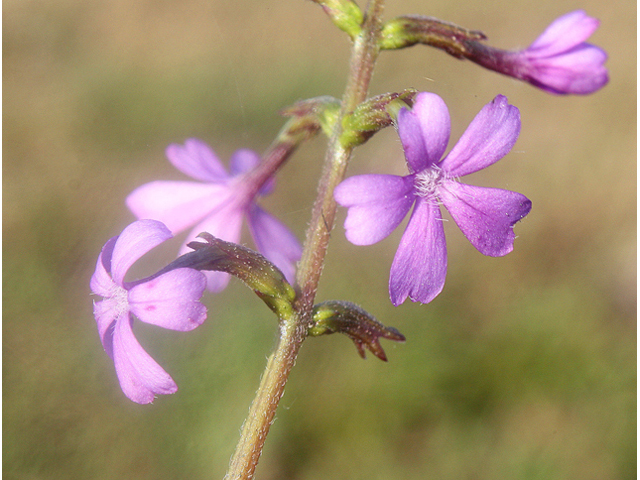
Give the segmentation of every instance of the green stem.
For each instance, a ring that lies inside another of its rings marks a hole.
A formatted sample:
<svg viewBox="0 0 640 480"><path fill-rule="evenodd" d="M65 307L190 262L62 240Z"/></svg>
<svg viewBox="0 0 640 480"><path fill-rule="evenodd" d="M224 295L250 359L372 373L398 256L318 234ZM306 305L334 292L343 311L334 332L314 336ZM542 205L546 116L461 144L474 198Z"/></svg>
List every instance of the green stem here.
<svg viewBox="0 0 640 480"><path fill-rule="evenodd" d="M247 480L252 479L280 399L297 355L311 325L313 304L323 266L331 231L335 222L336 205L333 195L334 189L344 178L352 150L341 145L342 119L367 97L369 85L379 50L379 43L384 5L384 0L370 0L365 15L361 32L354 40L351 57L349 78L342 100L341 112L329 144L309 227L307 231L302 257L298 267L297 279L299 294L295 304L295 311L293 317L280 319L281 334L275 352L270 356L258 390L242 429L240 439L224 480Z"/></svg>
<svg viewBox="0 0 640 480"><path fill-rule="evenodd" d="M361 33L354 40L350 65L350 73L342 102L341 112L328 146L321 178L319 183L318 196L314 205L310 225L307 231L305 245L299 266L297 278L301 291L299 303L299 311L308 314L311 310L323 266L331 231L334 225L336 205L333 195L334 188L343 180L353 148L346 148L339 142L343 132L342 119L356 108L358 104L366 99L369 85L379 50L379 41L381 29L381 19L385 0L371 0L365 16Z"/></svg>
<svg viewBox="0 0 640 480"><path fill-rule="evenodd" d="M311 116L302 116L291 119L285 124L272 144L263 156L260 164L248 173L244 183L250 185L252 190L247 195L248 198L253 198L268 180L271 179L300 145L314 136L320 131L320 125L318 121Z"/></svg>
<svg viewBox="0 0 640 480"><path fill-rule="evenodd" d="M246 420L242 427L240 439L224 480L245 480L252 479L279 402L284 392L285 385L298 353L306 334L306 329L290 321L281 324L281 333L278 345L276 349L269 358L259 387Z"/></svg>

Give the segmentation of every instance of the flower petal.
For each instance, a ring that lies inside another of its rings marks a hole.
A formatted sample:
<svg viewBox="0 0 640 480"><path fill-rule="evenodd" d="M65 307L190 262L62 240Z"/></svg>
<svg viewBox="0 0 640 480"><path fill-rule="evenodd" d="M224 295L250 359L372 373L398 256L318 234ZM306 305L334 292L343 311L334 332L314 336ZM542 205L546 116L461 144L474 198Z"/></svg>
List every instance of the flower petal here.
<svg viewBox="0 0 640 480"><path fill-rule="evenodd" d="M117 287L110 275L111 269L111 261L114 246L118 237L116 236L108 240L103 247L99 255L95 271L90 280L90 287L92 292L103 297L110 297L115 287Z"/></svg>
<svg viewBox="0 0 640 480"><path fill-rule="evenodd" d="M253 205L249 212L249 227L253 238L257 248L263 255L280 269L290 283L293 283L295 279L295 264L301 258L302 246L294 234L279 220L256 205Z"/></svg>
<svg viewBox="0 0 640 480"><path fill-rule="evenodd" d="M589 38L599 25L599 20L588 16L584 10L576 10L558 18L548 26L545 30L527 49L527 53L533 56L542 56L546 57L558 54L574 47Z"/></svg>
<svg viewBox="0 0 640 480"><path fill-rule="evenodd" d="M398 131L409 167L411 173L419 172L440 160L448 144L450 133L450 115L445 103L437 94L422 92L417 95L412 110L401 109L398 115Z"/></svg>
<svg viewBox="0 0 640 480"><path fill-rule="evenodd" d="M240 149L233 154L230 160L230 172L233 177L236 177L247 173L256 168L261 161L261 157L254 151L249 149ZM269 195L275 187L275 177L272 177L264 183L259 192L263 196Z"/></svg>
<svg viewBox="0 0 640 480"><path fill-rule="evenodd" d="M175 234L199 222L229 200L232 192L226 184L205 184L193 182L155 181L143 185L134 190L126 199L126 204L135 216L141 219L149 218L161 221Z"/></svg>
<svg viewBox="0 0 640 480"><path fill-rule="evenodd" d="M112 337L113 333L113 326L119 315L117 300L110 298L98 302L94 302L94 316L96 320L100 338L104 349L111 358L113 358L113 341Z"/></svg>
<svg viewBox="0 0 640 480"><path fill-rule="evenodd" d="M548 58L528 59L529 64L528 71L529 81L534 85L553 93L562 94L570 93L575 94L589 94L603 87L609 80L608 70L604 65L607 59L607 53L598 47L585 43L563 54Z"/></svg>
<svg viewBox="0 0 640 480"><path fill-rule="evenodd" d="M204 292L207 281L203 273L193 269L185 268L170 271L151 280L138 284L130 289L129 294L130 311L141 321L169 329L181 331L189 331L202 324L207 317L207 309L199 300Z"/></svg>
<svg viewBox="0 0 640 480"><path fill-rule="evenodd" d="M185 242L179 251L179 255L193 251L186 244L196 239L197 235L203 232L207 232L216 237L229 242L238 243L240 238L242 222L244 214L244 210L236 205L230 203L225 206L206 218L200 223L189 233ZM220 292L227 286L230 277L227 273L204 271L207 278L207 289L213 292Z"/></svg>
<svg viewBox="0 0 640 480"><path fill-rule="evenodd" d="M169 374L153 360L141 346L135 337L131 328L131 320L128 313L121 316L116 323L113 339L113 357L117 374L122 390L129 399L140 404L147 404L152 402L156 394L169 394L177 392L177 386Z"/></svg>
<svg viewBox="0 0 640 480"><path fill-rule="evenodd" d="M248 149L239 149L233 153L230 160L229 169L231 176L237 176L248 172L255 168L261 162L261 157L255 151Z"/></svg>
<svg viewBox="0 0 640 480"><path fill-rule="evenodd" d="M172 237L171 233L165 225L158 221L146 219L134 222L125 228L116 240L111 261L111 271L113 280L117 285L122 286L124 278L131 265L146 253L158 245Z"/></svg>
<svg viewBox="0 0 640 480"><path fill-rule="evenodd" d="M509 104L506 97L498 94L493 101L483 107L474 119L456 144L439 166L450 176L460 177L480 170L494 163L506 155L514 145L520 132L520 114L518 108Z"/></svg>
<svg viewBox="0 0 640 480"><path fill-rule="evenodd" d="M391 268L389 284L389 291L392 303L397 306L403 303L408 296L413 302L429 303L442 291L445 282L447 266L446 244L441 214L439 206L419 198L401 240Z"/></svg>
<svg viewBox="0 0 640 480"><path fill-rule="evenodd" d="M351 243L358 245L371 245L387 237L398 225L406 215L415 200L413 192L413 176L402 177L391 175L362 175L346 178L334 191L334 197L339 204L349 208L345 222L346 236Z"/></svg>
<svg viewBox="0 0 640 480"><path fill-rule="evenodd" d="M167 147L166 151L166 155L169 160L178 170L195 179L206 182L225 182L229 177L223 165L215 154L207 144L197 139L187 139L184 146L177 144L172 144Z"/></svg>
<svg viewBox="0 0 640 480"><path fill-rule="evenodd" d="M485 255L496 257L505 255L513 250L515 235L513 229L514 225L528 214L531 209L531 201L519 193L501 189L472 186L456 182L450 181L442 185L439 191L440 198L458 226L476 249Z"/></svg>
<svg viewBox="0 0 640 480"><path fill-rule="evenodd" d="M204 273L207 279L207 289L212 292L218 293L225 289L229 282L231 278L229 274L221 272L206 271L202 273Z"/></svg>

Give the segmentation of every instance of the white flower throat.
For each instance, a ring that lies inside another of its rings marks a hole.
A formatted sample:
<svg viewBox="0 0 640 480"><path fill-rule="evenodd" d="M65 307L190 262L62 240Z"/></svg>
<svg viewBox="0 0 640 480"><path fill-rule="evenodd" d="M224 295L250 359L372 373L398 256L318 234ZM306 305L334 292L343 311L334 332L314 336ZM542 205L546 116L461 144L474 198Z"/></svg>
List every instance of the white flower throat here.
<svg viewBox="0 0 640 480"><path fill-rule="evenodd" d="M117 316L121 316L124 313L129 310L128 292L125 288L121 287L114 283L111 288L109 297L114 303L115 309L117 313Z"/></svg>
<svg viewBox="0 0 640 480"><path fill-rule="evenodd" d="M437 201L437 190L446 178L446 174L442 169L435 165L431 165L431 166L415 175L414 188L415 186L415 194L428 200L433 200Z"/></svg>

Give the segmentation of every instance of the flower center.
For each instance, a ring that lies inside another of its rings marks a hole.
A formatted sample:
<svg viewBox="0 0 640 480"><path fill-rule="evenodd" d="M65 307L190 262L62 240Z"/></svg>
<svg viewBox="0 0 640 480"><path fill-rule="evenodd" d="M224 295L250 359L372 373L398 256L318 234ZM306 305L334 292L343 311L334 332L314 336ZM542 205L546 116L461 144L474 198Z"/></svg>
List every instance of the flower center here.
<svg viewBox="0 0 640 480"><path fill-rule="evenodd" d="M109 296L115 303L115 308L118 316L129 310L128 291L124 288L114 284L110 292Z"/></svg>
<svg viewBox="0 0 640 480"><path fill-rule="evenodd" d="M428 200L437 200L437 191L439 187L443 182L445 175L441 168L440 168L435 165L433 165L417 174L416 173L414 184L416 194Z"/></svg>

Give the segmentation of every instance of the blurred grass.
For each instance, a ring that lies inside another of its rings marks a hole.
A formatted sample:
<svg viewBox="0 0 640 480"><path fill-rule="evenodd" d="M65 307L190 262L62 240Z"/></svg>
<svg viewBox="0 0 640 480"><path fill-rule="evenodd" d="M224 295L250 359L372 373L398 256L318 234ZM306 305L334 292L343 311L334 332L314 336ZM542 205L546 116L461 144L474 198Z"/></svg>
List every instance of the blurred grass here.
<svg viewBox="0 0 640 480"><path fill-rule="evenodd" d="M610 85L589 97L555 97L424 48L382 53L371 93L414 87L439 93L451 108L454 142L482 105L501 92L522 110L523 130L514 152L489 170L473 176L471 183L519 190L533 200L533 212L517 229L516 251L501 259L482 258L448 222L449 274L444 293L430 305L389 306L387 290L388 272L399 234L366 249L349 245L337 226L318 298L353 300L408 337L406 345L385 345L391 362L361 361L348 339L334 336L307 341L294 371L258 469L258 479L424 479L635 479L636 449L636 189L636 86L635 5L628 2L470 2L388 1L387 17L407 13L429 14L486 32L497 47L526 46L553 18L579 7L603 21L592 41L609 51ZM211 316L204 326L186 335L138 325L141 342L176 379L181 391L145 407L132 404L120 392L113 366L100 347L87 284L102 244L132 220L122 201L136 185L157 178L181 178L163 158L166 145L194 135L207 140L225 160L239 146L264 151L283 122L276 111L297 100L324 94L340 96L347 68L348 42L311 2L196 1L48 1L10 0L3 7L4 135L3 475L8 479L222 478L275 336L275 323L256 298L237 284L208 301ZM264 202L303 237L325 143L321 138L310 143L283 169L277 193ZM357 151L350 173L403 171L401 151L393 132L383 132Z"/></svg>

